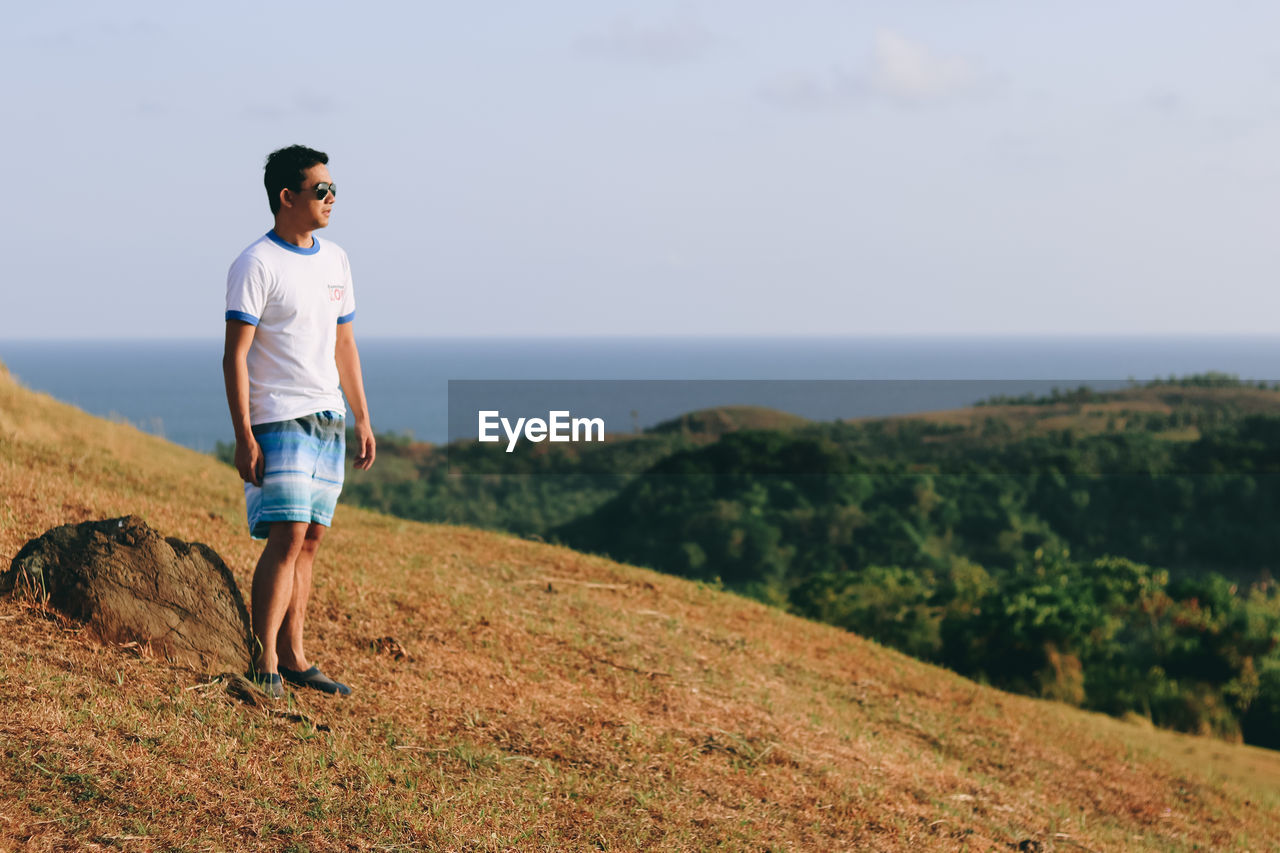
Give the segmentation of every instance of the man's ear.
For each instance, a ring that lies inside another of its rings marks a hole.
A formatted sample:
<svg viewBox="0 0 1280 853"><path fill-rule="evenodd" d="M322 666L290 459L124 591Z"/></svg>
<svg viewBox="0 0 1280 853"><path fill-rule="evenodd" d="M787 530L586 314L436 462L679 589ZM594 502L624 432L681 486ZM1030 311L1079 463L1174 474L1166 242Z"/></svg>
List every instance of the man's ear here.
<svg viewBox="0 0 1280 853"><path fill-rule="evenodd" d="M280 192L279 198L281 203L281 208L290 208L293 206L292 193L288 188L283 188Z"/></svg>

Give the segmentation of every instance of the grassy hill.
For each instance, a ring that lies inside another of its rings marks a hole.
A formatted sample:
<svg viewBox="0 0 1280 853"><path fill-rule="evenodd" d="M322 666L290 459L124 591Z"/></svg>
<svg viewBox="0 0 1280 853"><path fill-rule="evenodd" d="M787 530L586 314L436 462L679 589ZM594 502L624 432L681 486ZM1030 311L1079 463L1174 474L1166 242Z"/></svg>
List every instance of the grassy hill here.
<svg viewBox="0 0 1280 853"><path fill-rule="evenodd" d="M650 434L677 433L690 433L705 436L718 436L728 432L747 429L768 429L777 430L796 429L811 422L806 418L771 408L752 406L723 406L693 411L650 427L646 432Z"/></svg>
<svg viewBox="0 0 1280 853"><path fill-rule="evenodd" d="M993 419L1002 422L1002 436L1041 434L1057 430L1069 430L1079 436L1144 428L1144 422L1161 419L1195 421L1216 413L1238 417L1248 415L1274 415L1280 412L1280 395L1275 388L1250 387L1246 384L1218 386L1181 385L1171 380L1116 391L1080 393L1075 400L1069 393L1062 399L1031 404L1008 401L987 401L962 409L923 413L884 419L886 423L907 423L915 421L958 427L957 434L980 435ZM1166 439L1190 441L1200 436L1199 430L1191 426L1178 427L1172 424L1160 434Z"/></svg>
<svg viewBox="0 0 1280 853"><path fill-rule="evenodd" d="M559 548L465 528L420 524L343 507L319 557L308 629L311 657L357 691L345 700L305 693L266 707L240 700L216 675L169 664L136 647L104 646L60 618L10 600L0 603L0 846L37 849L218 850L532 849L981 850L1266 850L1280 835L1280 754L1161 731L994 690L844 633L693 583ZM0 557L9 561L25 541L58 524L135 513L165 534L206 542L224 556L245 591L259 547L245 533L238 476L217 461L27 391L0 374Z"/></svg>

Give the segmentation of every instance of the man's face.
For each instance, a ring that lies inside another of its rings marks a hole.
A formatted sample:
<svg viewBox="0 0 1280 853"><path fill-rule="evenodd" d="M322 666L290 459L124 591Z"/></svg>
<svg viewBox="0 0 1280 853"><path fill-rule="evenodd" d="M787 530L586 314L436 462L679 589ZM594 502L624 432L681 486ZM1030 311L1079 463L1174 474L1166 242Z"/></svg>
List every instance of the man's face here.
<svg viewBox="0 0 1280 853"><path fill-rule="evenodd" d="M317 164L304 171L304 179L299 190L292 194L294 206L303 219L307 220L311 228L322 228L328 225L336 195L331 191L319 200L316 196L316 185L332 181L326 164Z"/></svg>

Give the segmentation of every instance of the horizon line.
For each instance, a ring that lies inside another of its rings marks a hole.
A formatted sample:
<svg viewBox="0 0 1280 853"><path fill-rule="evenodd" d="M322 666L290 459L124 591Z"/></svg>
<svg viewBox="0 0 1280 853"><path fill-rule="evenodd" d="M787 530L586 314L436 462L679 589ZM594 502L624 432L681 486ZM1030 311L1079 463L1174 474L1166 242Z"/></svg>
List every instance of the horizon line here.
<svg viewBox="0 0 1280 853"><path fill-rule="evenodd" d="M736 332L706 333L655 333L473 334L364 334L359 341L535 341L539 342L645 340L714 341L792 341L803 340L826 341L875 340L1067 340L1096 339L1100 340L1178 338L1223 339L1280 339L1280 332L1243 331L1145 331L970 332L879 332L817 333L795 332L762 333ZM112 337L90 336L63 336L25 337L0 338L0 344L63 343L221 343L221 336L128 336Z"/></svg>

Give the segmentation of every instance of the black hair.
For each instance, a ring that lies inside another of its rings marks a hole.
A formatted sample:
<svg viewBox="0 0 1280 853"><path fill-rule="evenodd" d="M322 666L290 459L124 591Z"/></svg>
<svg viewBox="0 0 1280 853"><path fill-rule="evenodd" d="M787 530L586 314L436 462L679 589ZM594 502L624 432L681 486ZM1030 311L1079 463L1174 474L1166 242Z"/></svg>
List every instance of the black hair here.
<svg viewBox="0 0 1280 853"><path fill-rule="evenodd" d="M264 174L264 182L272 213L276 215L281 207L280 193L284 188L296 191L301 188L305 171L318 164L327 164L329 159L326 153L300 145L293 145L272 152L266 159Z"/></svg>

